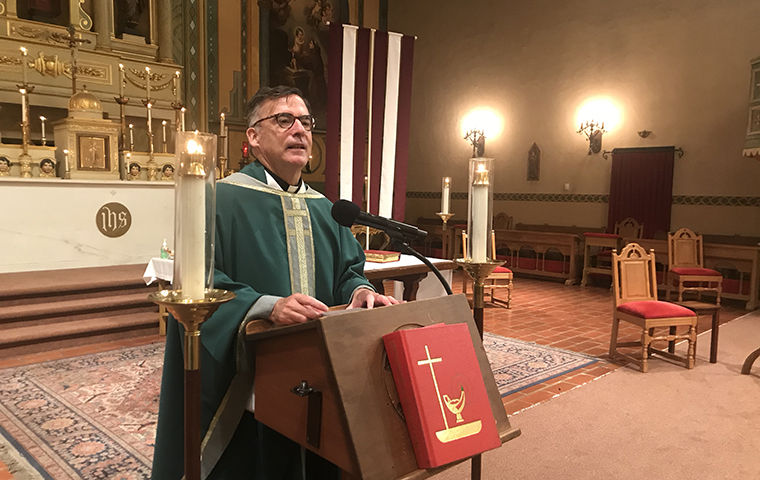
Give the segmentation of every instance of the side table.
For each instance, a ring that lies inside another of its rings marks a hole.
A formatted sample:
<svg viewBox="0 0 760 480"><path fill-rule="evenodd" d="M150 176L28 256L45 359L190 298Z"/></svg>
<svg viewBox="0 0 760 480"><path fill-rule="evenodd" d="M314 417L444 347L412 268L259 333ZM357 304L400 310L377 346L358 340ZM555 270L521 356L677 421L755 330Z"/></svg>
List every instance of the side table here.
<svg viewBox="0 0 760 480"><path fill-rule="evenodd" d="M712 315L710 357L710 363L717 363L717 358L719 327L719 319L720 305L695 301L682 301L673 303L685 307L695 312L697 316L704 315ZM669 341L668 351L673 354L675 350L675 342ZM670 335L675 333L675 327L670 327Z"/></svg>

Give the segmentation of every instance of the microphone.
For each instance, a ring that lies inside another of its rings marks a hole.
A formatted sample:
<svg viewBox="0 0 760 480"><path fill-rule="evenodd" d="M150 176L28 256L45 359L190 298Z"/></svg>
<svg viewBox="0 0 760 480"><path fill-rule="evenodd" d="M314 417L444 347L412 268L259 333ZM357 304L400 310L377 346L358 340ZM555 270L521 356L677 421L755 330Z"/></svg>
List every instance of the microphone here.
<svg viewBox="0 0 760 480"><path fill-rule="evenodd" d="M412 240L416 239L421 240L427 236L427 232L416 227L390 219L360 211L360 207L350 201L344 200L338 200L333 206L331 210L331 214L334 220L341 225L348 227L354 224L358 224L378 229L384 231L392 238L402 240L406 238Z"/></svg>

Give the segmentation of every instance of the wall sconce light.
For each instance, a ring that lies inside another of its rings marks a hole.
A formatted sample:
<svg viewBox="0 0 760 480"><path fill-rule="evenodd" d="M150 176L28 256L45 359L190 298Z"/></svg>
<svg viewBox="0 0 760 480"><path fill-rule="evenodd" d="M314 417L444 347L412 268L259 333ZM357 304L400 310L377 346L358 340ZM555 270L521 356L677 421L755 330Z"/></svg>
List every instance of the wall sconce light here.
<svg viewBox="0 0 760 480"><path fill-rule="evenodd" d="M485 138L484 130L472 129L467 132L464 138L465 140L469 140L473 147L473 158L479 158L484 156Z"/></svg>
<svg viewBox="0 0 760 480"><path fill-rule="evenodd" d="M602 142L602 135L607 132L604 128L604 121L600 124L596 123L592 118L592 120L581 123L579 130L575 133L585 134L589 142L588 156L589 155L601 152Z"/></svg>

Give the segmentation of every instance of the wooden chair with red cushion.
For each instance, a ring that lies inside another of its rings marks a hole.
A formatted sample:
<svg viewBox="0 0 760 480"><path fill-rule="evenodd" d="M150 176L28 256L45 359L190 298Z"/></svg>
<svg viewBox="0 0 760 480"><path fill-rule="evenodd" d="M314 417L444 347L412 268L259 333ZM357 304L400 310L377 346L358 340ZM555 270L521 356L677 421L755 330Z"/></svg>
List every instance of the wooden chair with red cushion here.
<svg viewBox="0 0 760 480"><path fill-rule="evenodd" d="M675 285L678 290L678 302L683 301L683 292L688 291L693 291L697 293L700 300L703 291L716 291L716 304L720 305L723 278L720 272L712 269L704 268L703 245L702 236L696 234L688 228L681 228L674 234L668 234L668 257L669 261L667 279L667 299L670 299L671 290Z"/></svg>
<svg viewBox="0 0 760 480"><path fill-rule="evenodd" d="M499 266L484 280L484 292L490 292L490 302L496 305L503 304L508 308L511 308L513 281L513 272L507 267ZM467 294L467 286L470 278L465 270L462 279L462 289L463 293ZM467 256L467 233L462 231L463 259ZM507 299L506 301L494 296L497 289L507 289ZM496 260L496 253L495 232L491 231L492 258ZM499 281L506 281L506 283L496 283Z"/></svg>
<svg viewBox="0 0 760 480"><path fill-rule="evenodd" d="M600 274L611 275L611 254L614 249L620 249L623 245L623 238L642 238L643 232L643 224L639 224L633 217L628 217L623 220L615 223L614 231L610 234L606 233L588 232L584 232L584 266L581 286L585 286L588 282L589 274L595 273ZM595 247L598 249L595 253L591 249Z"/></svg>
<svg viewBox="0 0 760 480"><path fill-rule="evenodd" d="M612 261L614 303L613 318L609 352L610 358L620 356L639 366L642 372L648 371L648 358L655 353L674 360L683 361L687 369L693 368L695 360L697 316L693 311L672 303L658 300L657 293L654 250L648 252L636 243L631 243L622 249L621 253L613 252ZM653 348L651 343L658 340L673 341L686 339L688 342L686 357ZM641 340L632 342L617 342L620 321L628 322L641 328ZM640 347L641 360L617 351L617 347ZM689 328L685 334L677 334L676 327L685 326ZM655 337L655 329L659 329L667 327L666 333Z"/></svg>

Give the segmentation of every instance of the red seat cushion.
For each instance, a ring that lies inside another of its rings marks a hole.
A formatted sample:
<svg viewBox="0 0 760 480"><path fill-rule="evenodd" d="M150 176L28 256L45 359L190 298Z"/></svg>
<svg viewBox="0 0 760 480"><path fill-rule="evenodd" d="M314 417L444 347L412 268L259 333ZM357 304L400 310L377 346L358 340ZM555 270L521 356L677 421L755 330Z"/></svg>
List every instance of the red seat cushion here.
<svg viewBox="0 0 760 480"><path fill-rule="evenodd" d="M711 276L723 276L717 271L712 269L702 268L695 268L678 267L670 269L670 271L679 275L688 275Z"/></svg>
<svg viewBox="0 0 760 480"><path fill-rule="evenodd" d="M494 269L493 273L511 273L513 272L509 269L505 267L499 266Z"/></svg>
<svg viewBox="0 0 760 480"><path fill-rule="evenodd" d="M583 235L587 237L591 237L612 238L623 238L618 235L614 234L601 233L593 232L585 232Z"/></svg>
<svg viewBox="0 0 760 480"><path fill-rule="evenodd" d="M596 253L597 257L611 257L612 251L613 250L607 249L606 250L602 250Z"/></svg>
<svg viewBox="0 0 760 480"><path fill-rule="evenodd" d="M695 316L694 312L684 307L672 303L661 301L634 301L619 305L616 309L620 312L636 316L641 318L650 319L676 317L686 317Z"/></svg>

